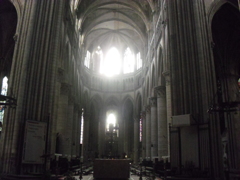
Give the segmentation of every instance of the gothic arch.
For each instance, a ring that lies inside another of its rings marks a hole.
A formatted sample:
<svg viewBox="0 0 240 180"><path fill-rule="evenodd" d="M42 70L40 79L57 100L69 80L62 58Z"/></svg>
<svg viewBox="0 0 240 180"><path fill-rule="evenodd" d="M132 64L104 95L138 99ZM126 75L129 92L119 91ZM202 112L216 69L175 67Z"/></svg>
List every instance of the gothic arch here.
<svg viewBox="0 0 240 180"><path fill-rule="evenodd" d="M106 107L109 106L113 105L117 107L119 107L119 103L120 104L118 99L114 96L109 96L111 97L108 97L106 101L105 100Z"/></svg>
<svg viewBox="0 0 240 180"><path fill-rule="evenodd" d="M14 5L8 0L3 0L1 1L0 14L1 18L0 19L0 27L1 25L0 32L0 50L1 48L0 55L0 62L1 64L0 71L1 81L4 76L10 77L10 72L12 67L13 57L15 46L16 35L16 31L18 22L18 17L16 9Z"/></svg>
<svg viewBox="0 0 240 180"><path fill-rule="evenodd" d="M7 0L10 1L12 3L16 10L18 19L16 33L17 36L18 29L21 27L19 25L21 21L20 19L22 18L22 12L23 6L20 0Z"/></svg>
<svg viewBox="0 0 240 180"><path fill-rule="evenodd" d="M94 107L94 108L98 109L98 114L100 115L102 111L103 107L103 101L100 95L99 94L95 94L91 99L91 103Z"/></svg>
<svg viewBox="0 0 240 180"><path fill-rule="evenodd" d="M133 98L129 95L127 95L123 98L122 102L123 106L125 102L129 100L133 103L134 102Z"/></svg>
<svg viewBox="0 0 240 180"><path fill-rule="evenodd" d="M227 154L227 168L234 169L240 166L239 162L240 158L239 156L238 158L235 149L240 149L240 143L236 139L240 136L240 132L234 128L239 126L239 117L235 116L235 114L229 110L237 107L240 101L239 96L238 80L240 76L240 51L239 53L240 45L240 13L238 9L232 4L221 1L215 13L212 17L211 22L211 28L213 55L215 68L215 72L217 84L215 85L217 88L217 95L215 99L214 99L218 107L222 108L223 110L217 112L219 116L220 133L222 137L222 144L224 137L226 139L223 145L225 145L227 150L222 153ZM232 143L236 141L238 143Z"/></svg>
<svg viewBox="0 0 240 180"><path fill-rule="evenodd" d="M216 13L217 12L224 6L222 5L226 5L227 4L231 6L237 10L239 9L236 6L230 2L226 0L222 0L218 1L215 1L210 5L209 10L207 13L208 21L208 31L211 32L212 32L212 22L213 18ZM209 37L211 42L213 42L212 34L210 33L209 32Z"/></svg>

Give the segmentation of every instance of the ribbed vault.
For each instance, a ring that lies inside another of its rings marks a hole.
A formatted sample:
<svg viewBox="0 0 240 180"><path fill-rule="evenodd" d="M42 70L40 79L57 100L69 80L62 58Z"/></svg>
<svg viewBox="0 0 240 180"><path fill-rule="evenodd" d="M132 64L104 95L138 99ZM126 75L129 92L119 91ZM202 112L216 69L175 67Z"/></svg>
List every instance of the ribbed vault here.
<svg viewBox="0 0 240 180"><path fill-rule="evenodd" d="M114 0L116 1L108 0L98 0L94 1L86 0L82 0L78 7L77 12L78 18L80 22L80 29L82 37L81 41L84 45L86 50L92 51L98 46L100 46L104 52L105 51L113 46L121 50L128 47L136 51L142 51L144 46L145 46L147 34L149 29L149 20L152 12L151 7L148 1L146 0L139 1L135 0Z"/></svg>

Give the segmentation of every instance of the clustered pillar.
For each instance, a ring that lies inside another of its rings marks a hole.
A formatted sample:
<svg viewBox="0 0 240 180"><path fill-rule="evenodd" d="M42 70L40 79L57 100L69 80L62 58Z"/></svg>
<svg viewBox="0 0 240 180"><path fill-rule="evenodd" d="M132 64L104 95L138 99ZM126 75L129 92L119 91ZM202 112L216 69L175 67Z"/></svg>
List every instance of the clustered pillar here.
<svg viewBox="0 0 240 180"><path fill-rule="evenodd" d="M147 106L146 109L146 157L147 159L151 158L151 111L150 106Z"/></svg>
<svg viewBox="0 0 240 180"><path fill-rule="evenodd" d="M168 125L167 121L166 102L166 87L164 86L159 86L155 88L155 89L157 93L157 109L158 127L158 157L160 160L163 156L167 156L168 154Z"/></svg>
<svg viewBox="0 0 240 180"><path fill-rule="evenodd" d="M138 141L139 143L139 119L140 118L136 117L134 119L134 163L137 163L138 161L138 156L139 148L138 150L139 145Z"/></svg>
<svg viewBox="0 0 240 180"><path fill-rule="evenodd" d="M150 117L151 121L150 120L151 126L151 156L152 158L156 158L158 154L157 155L158 151L158 142L157 137L158 133L157 118L157 98L155 97L151 97L150 100L150 109L151 109L150 113L151 113Z"/></svg>
<svg viewBox="0 0 240 180"><path fill-rule="evenodd" d="M141 115L142 123L142 153L141 157L144 159L150 160L154 160L154 158L158 158L158 160L160 160L165 156L169 156L169 130L168 125L169 123L168 118L167 103L166 86L159 86L155 88L155 89L157 96L158 97L153 97L149 98L151 104L146 106L145 111L142 111ZM136 126L135 124L135 129L137 126L139 130L139 127L139 122L138 121ZM136 137L133 142L137 141ZM170 117L170 112L169 115Z"/></svg>
<svg viewBox="0 0 240 180"><path fill-rule="evenodd" d="M143 110L141 116L142 114L142 157L145 158L146 156L146 112L144 111Z"/></svg>

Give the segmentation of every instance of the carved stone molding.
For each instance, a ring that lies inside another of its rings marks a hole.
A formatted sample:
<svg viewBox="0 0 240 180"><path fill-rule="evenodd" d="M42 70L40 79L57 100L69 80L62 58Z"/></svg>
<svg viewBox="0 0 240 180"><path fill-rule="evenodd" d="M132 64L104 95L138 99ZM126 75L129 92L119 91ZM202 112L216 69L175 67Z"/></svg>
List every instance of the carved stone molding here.
<svg viewBox="0 0 240 180"><path fill-rule="evenodd" d="M70 91L70 85L67 83L61 83L61 87L60 92L62 95L68 95Z"/></svg>
<svg viewBox="0 0 240 180"><path fill-rule="evenodd" d="M152 113L151 112L151 107L152 106L148 105L144 108L146 109L146 114Z"/></svg>
<svg viewBox="0 0 240 180"><path fill-rule="evenodd" d="M150 102L150 106L152 107L156 107L157 105L157 97L151 97L149 98Z"/></svg>
<svg viewBox="0 0 240 180"><path fill-rule="evenodd" d="M169 86L171 82L170 77L170 71L166 71L162 73L165 78L166 83L166 87L168 84Z"/></svg>
<svg viewBox="0 0 240 180"><path fill-rule="evenodd" d="M154 88L157 94L157 97L165 97L166 95L166 86L158 86Z"/></svg>
<svg viewBox="0 0 240 180"><path fill-rule="evenodd" d="M141 114L142 119L145 119L146 115L146 112L144 111L142 111Z"/></svg>

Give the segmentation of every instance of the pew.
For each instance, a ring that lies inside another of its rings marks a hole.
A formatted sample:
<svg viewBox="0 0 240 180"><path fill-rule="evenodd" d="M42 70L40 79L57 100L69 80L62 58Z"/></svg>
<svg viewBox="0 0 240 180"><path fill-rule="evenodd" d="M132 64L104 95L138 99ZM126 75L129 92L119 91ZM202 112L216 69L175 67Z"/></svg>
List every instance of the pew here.
<svg viewBox="0 0 240 180"><path fill-rule="evenodd" d="M110 180L119 179L126 179L130 178L130 162L129 160L121 159L97 159L94 161L93 170L93 175L94 179L112 179Z"/></svg>

